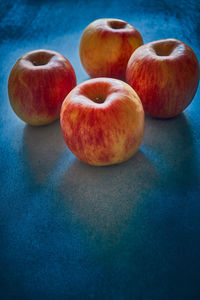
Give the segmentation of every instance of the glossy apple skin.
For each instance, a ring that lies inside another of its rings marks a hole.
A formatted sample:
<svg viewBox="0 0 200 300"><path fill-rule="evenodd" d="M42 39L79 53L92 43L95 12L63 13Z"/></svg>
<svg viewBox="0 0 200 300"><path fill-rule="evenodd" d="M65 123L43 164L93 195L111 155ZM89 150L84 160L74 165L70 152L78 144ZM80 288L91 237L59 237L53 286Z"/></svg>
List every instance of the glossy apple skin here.
<svg viewBox="0 0 200 300"><path fill-rule="evenodd" d="M128 85L120 80L108 78L98 78L88 80L80 84L71 91L63 102L61 110L61 115L60 119L62 132L67 145L74 155L84 162L93 165L100 166L116 164L128 160L138 149L142 141L144 133L144 111L140 99L133 89Z"/></svg>
<svg viewBox="0 0 200 300"><path fill-rule="evenodd" d="M199 65L197 57L192 49L187 44L175 39L166 39L164 40L160 40L146 44L137 49L132 55L128 63L126 73L126 81L138 94L142 102L145 112L153 117L162 118L171 118L181 113L191 102L197 90L199 79Z"/></svg>
<svg viewBox="0 0 200 300"><path fill-rule="evenodd" d="M83 66L87 73L92 77L110 77L119 79L124 80L125 76L126 67L129 59L134 50L143 44L143 40L141 34L132 26L126 22L122 20L118 19L98 19L87 26L83 33L81 37L79 48L80 58Z"/></svg>
<svg viewBox="0 0 200 300"><path fill-rule="evenodd" d="M64 56L57 52L42 49L29 52L20 57L11 70L8 81L8 92L10 103L14 111L20 119L29 124L38 126L41 125L45 125L54 121L59 118L61 105L66 96L76 85L76 76L73 68L69 61Z"/></svg>

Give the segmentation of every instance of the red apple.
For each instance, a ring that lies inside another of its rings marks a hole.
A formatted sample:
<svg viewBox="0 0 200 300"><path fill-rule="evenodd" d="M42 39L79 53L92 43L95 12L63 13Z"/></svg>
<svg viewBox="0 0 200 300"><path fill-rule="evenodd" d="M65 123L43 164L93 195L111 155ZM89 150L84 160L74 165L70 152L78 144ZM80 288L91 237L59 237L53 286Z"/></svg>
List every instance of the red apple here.
<svg viewBox="0 0 200 300"><path fill-rule="evenodd" d="M142 141L144 133L144 111L140 99L133 89L127 84L117 79L105 78L98 78L88 80L80 84L69 93L62 105L60 122L64 138L70 150L82 161L89 164L99 166L115 164L120 163L129 159L136 152Z"/></svg>
<svg viewBox="0 0 200 300"><path fill-rule="evenodd" d="M8 84L8 93L11 105L14 111L20 119L32 125L45 125L59 118L61 105L66 96L76 84L76 76L73 68L69 61L64 56L57 52L48 50L42 50L36 50L25 54L17 60L10 73Z"/></svg>
<svg viewBox="0 0 200 300"><path fill-rule="evenodd" d="M92 77L111 77L120 79L125 80L125 75L126 67L129 59L134 50L143 44L143 40L141 35L133 26L122 20L118 19L98 19L87 26L83 33L81 37L79 49L80 53L80 58L83 66L88 74Z"/></svg>
<svg viewBox="0 0 200 300"><path fill-rule="evenodd" d="M153 117L162 118L168 118L173 117L181 113L191 102L197 90L199 79L199 65L197 57L192 49L184 43L175 39L163 39L146 44L137 49L132 55L128 63L126 73L126 80L138 94L142 102L145 112Z"/></svg>

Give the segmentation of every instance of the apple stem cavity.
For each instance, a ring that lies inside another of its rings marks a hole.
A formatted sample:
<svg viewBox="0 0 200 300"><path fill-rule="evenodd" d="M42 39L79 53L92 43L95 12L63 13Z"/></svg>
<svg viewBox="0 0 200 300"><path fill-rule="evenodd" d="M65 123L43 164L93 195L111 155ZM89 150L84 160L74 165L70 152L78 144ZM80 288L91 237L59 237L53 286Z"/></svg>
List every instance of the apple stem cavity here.
<svg viewBox="0 0 200 300"><path fill-rule="evenodd" d="M40 66L48 64L49 60L43 61L38 61L34 60L33 62L32 60L32 64L35 66Z"/></svg>
<svg viewBox="0 0 200 300"><path fill-rule="evenodd" d="M156 55L159 56L170 56L172 54L176 47L176 44L172 42L173 43L163 44L165 43L155 44L153 48L153 49Z"/></svg>
<svg viewBox="0 0 200 300"><path fill-rule="evenodd" d="M104 103L105 99L106 98L100 97L96 97L94 100L94 102L100 104Z"/></svg>
<svg viewBox="0 0 200 300"><path fill-rule="evenodd" d="M44 51L39 51L41 52L33 52L26 57L26 60L29 60L33 65L37 67L46 65L48 64L54 55L55 54L49 53L44 53Z"/></svg>
<svg viewBox="0 0 200 300"><path fill-rule="evenodd" d="M111 21L108 21L109 28L110 27L113 29L117 29L115 30L119 29L122 29L126 27L127 23L122 21L115 20Z"/></svg>

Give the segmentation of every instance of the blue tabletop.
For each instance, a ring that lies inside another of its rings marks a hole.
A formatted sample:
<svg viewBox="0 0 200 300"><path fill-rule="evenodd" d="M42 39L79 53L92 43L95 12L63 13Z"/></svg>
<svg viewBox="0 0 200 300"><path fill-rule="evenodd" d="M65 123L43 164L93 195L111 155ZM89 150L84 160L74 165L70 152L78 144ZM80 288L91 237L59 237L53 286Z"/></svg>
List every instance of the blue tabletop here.
<svg viewBox="0 0 200 300"><path fill-rule="evenodd" d="M200 300L200 127L200 87L190 106L178 117L168 120L158 120L146 116L146 127L144 140L137 154L128 161L119 165L107 167L93 167L80 162L68 149L63 139L58 121L40 128L31 127L17 118L10 106L7 93L7 82L10 70L18 58L26 52L40 48L55 50L66 56L74 67L79 83L89 78L81 65L78 52L80 36L85 27L95 19L111 17L126 20L141 32L145 43L164 38L176 38L185 42L191 46L200 60L200 2L195 0L155 1L112 1L17 0L0 2L0 10L0 173L0 299L45 299L54 299L163 300Z"/></svg>

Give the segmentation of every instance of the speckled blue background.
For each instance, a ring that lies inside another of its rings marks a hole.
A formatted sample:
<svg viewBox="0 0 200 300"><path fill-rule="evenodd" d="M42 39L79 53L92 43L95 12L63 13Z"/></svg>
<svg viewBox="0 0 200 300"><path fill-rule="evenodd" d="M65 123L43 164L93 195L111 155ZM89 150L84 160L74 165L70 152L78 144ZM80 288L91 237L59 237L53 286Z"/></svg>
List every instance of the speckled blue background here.
<svg viewBox="0 0 200 300"><path fill-rule="evenodd" d="M67 148L63 140L58 122L42 128L35 128L28 126L18 119L10 107L7 94L7 82L10 70L17 59L26 52L34 49L43 48L59 51L70 60L77 74L78 84L88 78L80 63L78 49L81 32L93 20L103 17L114 17L123 19L134 25L142 33L145 43L153 40L172 37L182 40L190 45L200 60L200 3L194 0L174 1L103 1L17 0L15 1L1 1L0 8L0 174L0 299L30 300L34 299L73 300L77 299L128 300L200 300L200 93L199 89L191 105L177 118L165 121L146 118L146 130L144 140L137 154L130 160L120 165L102 168L88 166L78 161Z"/></svg>

